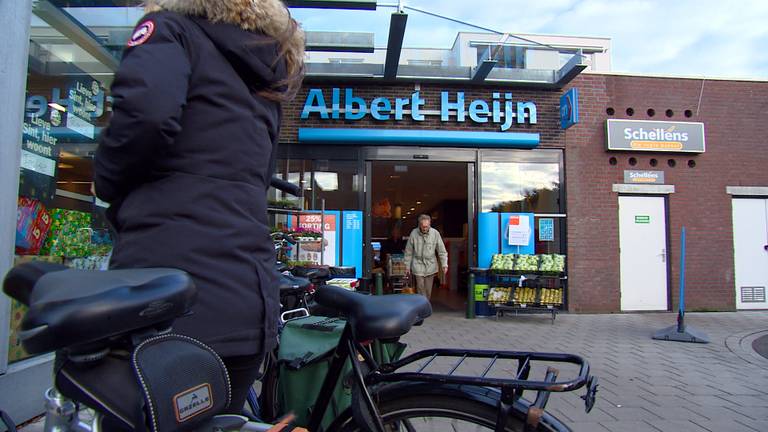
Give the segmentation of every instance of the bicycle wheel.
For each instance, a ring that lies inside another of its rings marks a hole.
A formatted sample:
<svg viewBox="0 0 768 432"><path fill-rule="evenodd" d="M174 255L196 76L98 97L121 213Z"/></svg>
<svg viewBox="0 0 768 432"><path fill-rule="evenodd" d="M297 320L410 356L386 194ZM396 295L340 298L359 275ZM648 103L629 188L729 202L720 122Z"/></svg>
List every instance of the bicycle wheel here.
<svg viewBox="0 0 768 432"><path fill-rule="evenodd" d="M401 387L376 395L377 405L387 431L409 432L418 431L463 431L474 432L495 430L498 411L499 392L494 389L468 386L422 384L411 384L403 386L396 385L391 387ZM525 422L527 410L530 403L520 399L513 407L507 422L505 431L514 432L521 432L525 430ZM570 431L560 421L546 413L535 431ZM345 432L362 431L351 419L351 412L346 412L346 417L338 419L328 430L332 431L337 430Z"/></svg>

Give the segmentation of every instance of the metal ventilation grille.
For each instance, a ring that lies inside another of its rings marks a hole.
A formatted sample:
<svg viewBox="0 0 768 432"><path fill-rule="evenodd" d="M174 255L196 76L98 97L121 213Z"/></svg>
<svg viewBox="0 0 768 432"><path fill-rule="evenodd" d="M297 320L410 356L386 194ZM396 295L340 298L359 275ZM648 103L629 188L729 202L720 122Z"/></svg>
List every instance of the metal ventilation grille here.
<svg viewBox="0 0 768 432"><path fill-rule="evenodd" d="M766 287L741 287L741 303L762 303L766 302Z"/></svg>

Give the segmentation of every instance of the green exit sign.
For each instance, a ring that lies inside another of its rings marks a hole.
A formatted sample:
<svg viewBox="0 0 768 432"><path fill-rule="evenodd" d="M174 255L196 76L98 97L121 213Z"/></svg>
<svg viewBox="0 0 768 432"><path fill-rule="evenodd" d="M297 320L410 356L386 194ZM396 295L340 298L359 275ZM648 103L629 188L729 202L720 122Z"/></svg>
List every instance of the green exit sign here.
<svg viewBox="0 0 768 432"><path fill-rule="evenodd" d="M646 215L636 215L635 218L635 223L638 224L649 224L650 222L650 216Z"/></svg>

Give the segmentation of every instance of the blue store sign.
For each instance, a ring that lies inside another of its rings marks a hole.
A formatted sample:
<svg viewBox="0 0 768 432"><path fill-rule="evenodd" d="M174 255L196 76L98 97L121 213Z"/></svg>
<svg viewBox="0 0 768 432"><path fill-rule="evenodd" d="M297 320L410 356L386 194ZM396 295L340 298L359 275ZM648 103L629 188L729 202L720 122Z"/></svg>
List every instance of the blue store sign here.
<svg viewBox="0 0 768 432"><path fill-rule="evenodd" d="M560 120L562 129L567 129L576 124L579 123L578 90L577 88L573 88L560 97Z"/></svg>
<svg viewBox="0 0 768 432"><path fill-rule="evenodd" d="M441 92L440 105L439 110L431 110L426 106L427 102L418 91L405 98L376 97L369 101L355 94L353 89L349 88L332 88L329 95L322 89L313 88L309 90L301 115L302 120L308 119L312 114L316 114L320 120L339 119L355 121L370 117L378 121L402 121L407 115L410 120L421 122L425 120L425 115L439 115L442 122L465 122L467 118L478 124L493 123L499 125L501 132L509 130L513 125L534 124L538 123L537 106L533 101L514 101L512 93L493 92L490 100L482 99L467 100L464 92Z"/></svg>

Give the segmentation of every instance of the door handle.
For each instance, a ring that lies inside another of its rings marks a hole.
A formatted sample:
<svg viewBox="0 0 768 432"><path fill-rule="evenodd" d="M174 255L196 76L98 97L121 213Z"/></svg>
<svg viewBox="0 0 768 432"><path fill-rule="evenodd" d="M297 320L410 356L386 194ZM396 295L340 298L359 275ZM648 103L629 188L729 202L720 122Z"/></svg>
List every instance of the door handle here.
<svg viewBox="0 0 768 432"><path fill-rule="evenodd" d="M661 256L663 264L664 263L666 262L666 249L662 249L661 254L658 255Z"/></svg>

